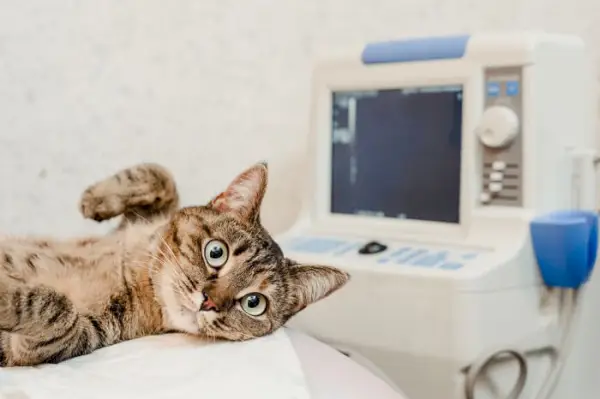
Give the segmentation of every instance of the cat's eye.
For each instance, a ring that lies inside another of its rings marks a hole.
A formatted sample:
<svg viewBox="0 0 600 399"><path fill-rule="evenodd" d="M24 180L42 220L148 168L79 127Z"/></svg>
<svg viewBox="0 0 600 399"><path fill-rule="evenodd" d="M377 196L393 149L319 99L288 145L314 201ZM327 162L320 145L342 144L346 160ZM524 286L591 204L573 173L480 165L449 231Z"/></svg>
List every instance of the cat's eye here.
<svg viewBox="0 0 600 399"><path fill-rule="evenodd" d="M228 258L228 249L226 244L219 240L210 240L206 245L204 249L204 256L206 261L211 267L216 268L220 268L227 262Z"/></svg>
<svg viewBox="0 0 600 399"><path fill-rule="evenodd" d="M257 293L250 293L241 298L240 303L243 310L248 314L252 316L259 316L263 314L266 310L267 306L267 300L265 296L261 294Z"/></svg>

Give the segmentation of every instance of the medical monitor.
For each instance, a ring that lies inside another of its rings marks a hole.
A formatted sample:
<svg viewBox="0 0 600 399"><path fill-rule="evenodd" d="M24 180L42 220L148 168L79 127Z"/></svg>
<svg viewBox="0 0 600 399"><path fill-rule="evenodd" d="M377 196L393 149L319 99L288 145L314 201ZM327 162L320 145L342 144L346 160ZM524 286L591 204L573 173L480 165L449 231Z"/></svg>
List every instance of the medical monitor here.
<svg viewBox="0 0 600 399"><path fill-rule="evenodd" d="M460 223L461 156L463 109L463 85L449 84L438 86L406 87L353 91L347 90L331 91L331 136L330 213L335 214L404 219L431 222Z"/></svg>
<svg viewBox="0 0 600 399"><path fill-rule="evenodd" d="M409 397L454 399L496 397L485 378L508 394L516 382L516 362L495 361L498 348L518 348L534 372L522 396L529 397L545 382L549 362L527 357L555 344L552 338L569 330L566 323L548 323L549 318L560 320L567 303L547 294L578 286L588 277L587 289L597 287L597 269L590 275L596 252L598 163L593 95L597 93L592 65L580 38L535 32L505 32L434 38L411 38L366 44L361 53L342 58L331 56L315 68L312 81L309 189L295 223L277 238L285 255L302 264L338 266L352 277L342 289L290 320L290 326L310 333L375 371L390 377ZM567 369L555 386L558 397L596 398L599 378ZM585 341L569 354L573 364L599 369L589 355L592 341ZM498 329L498 319L512 328ZM587 291L596 302L598 293Z"/></svg>

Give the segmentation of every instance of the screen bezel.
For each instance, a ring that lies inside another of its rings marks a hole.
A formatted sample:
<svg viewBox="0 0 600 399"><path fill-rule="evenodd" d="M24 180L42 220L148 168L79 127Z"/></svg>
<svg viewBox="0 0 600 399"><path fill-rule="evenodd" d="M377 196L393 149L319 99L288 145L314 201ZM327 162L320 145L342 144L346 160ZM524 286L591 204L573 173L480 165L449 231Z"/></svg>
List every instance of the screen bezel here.
<svg viewBox="0 0 600 399"><path fill-rule="evenodd" d="M322 67L315 72L313 99L312 140L314 161L313 180L315 191L311 208L313 222L330 230L351 230L364 231L377 230L381 234L392 236L403 233L416 234L464 234L470 221L470 214L475 202L473 185L476 181L474 170L476 150L474 129L477 117L481 114L484 102L483 79L481 70L478 66L461 59L410 63L371 65L365 65L359 62L338 63ZM451 223L389 218L377 218L359 215L336 214L331 212L332 98L335 91L392 89L443 86L460 84L463 88L463 123L462 128L459 223Z"/></svg>

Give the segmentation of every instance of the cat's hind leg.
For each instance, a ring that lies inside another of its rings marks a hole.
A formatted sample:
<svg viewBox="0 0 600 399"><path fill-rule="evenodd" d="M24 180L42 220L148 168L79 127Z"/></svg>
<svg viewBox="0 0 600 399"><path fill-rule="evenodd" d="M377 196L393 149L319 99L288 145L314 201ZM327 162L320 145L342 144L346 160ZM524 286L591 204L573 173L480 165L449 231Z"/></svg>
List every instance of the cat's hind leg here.
<svg viewBox="0 0 600 399"><path fill-rule="evenodd" d="M177 210L179 206L179 197L174 179L167 169L157 164L147 163L137 165L120 171L114 175L103 180L91 186L85 190L81 198L80 207L81 212L85 218L92 219L99 222L111 219L122 214L123 218L120 227L128 223L147 220L148 221L167 215Z"/></svg>
<svg viewBox="0 0 600 399"><path fill-rule="evenodd" d="M43 363L56 363L77 356L89 353L102 345L102 331L99 325L94 325L94 320L78 313L73 304L66 296L48 287L42 286L31 287L4 283L0 282L0 345L1 359L4 366L18 366L35 365Z"/></svg>

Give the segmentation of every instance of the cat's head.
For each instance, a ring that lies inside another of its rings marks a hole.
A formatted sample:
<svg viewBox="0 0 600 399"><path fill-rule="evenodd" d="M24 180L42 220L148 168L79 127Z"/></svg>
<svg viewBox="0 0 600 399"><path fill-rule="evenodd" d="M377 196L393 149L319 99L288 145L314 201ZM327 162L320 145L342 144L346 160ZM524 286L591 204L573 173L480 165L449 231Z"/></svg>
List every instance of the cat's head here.
<svg viewBox="0 0 600 399"><path fill-rule="evenodd" d="M348 274L336 268L318 265L302 265L285 257L280 248L260 223L260 208L267 185L267 165L262 163L254 166L237 176L227 189L205 206L183 208L172 218L157 252L161 265L157 280L158 293L163 302L165 317L170 328L209 337L230 340L245 340L269 334L283 325L288 319L307 306L327 296L344 285L350 279Z"/></svg>

